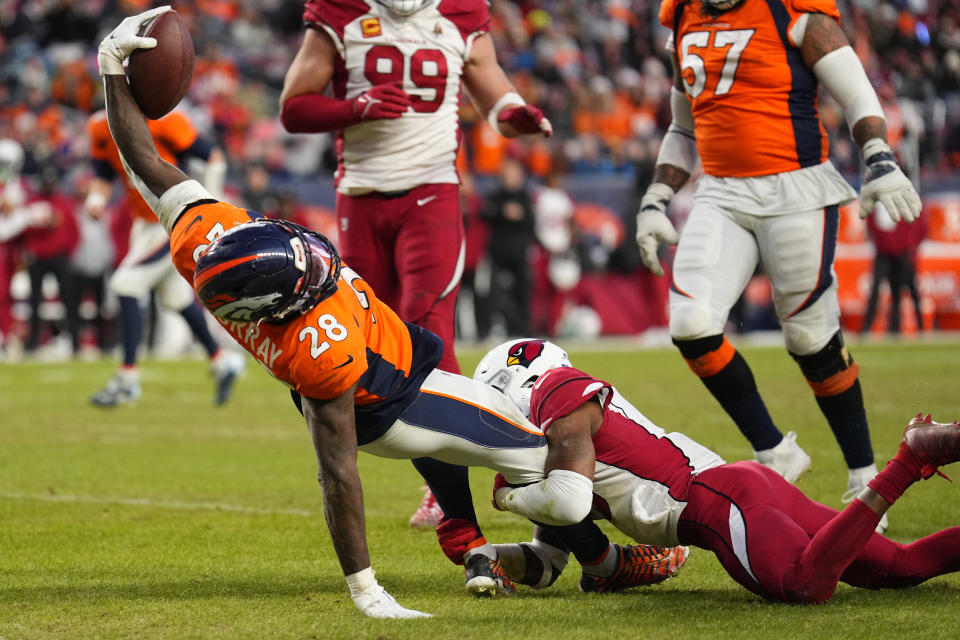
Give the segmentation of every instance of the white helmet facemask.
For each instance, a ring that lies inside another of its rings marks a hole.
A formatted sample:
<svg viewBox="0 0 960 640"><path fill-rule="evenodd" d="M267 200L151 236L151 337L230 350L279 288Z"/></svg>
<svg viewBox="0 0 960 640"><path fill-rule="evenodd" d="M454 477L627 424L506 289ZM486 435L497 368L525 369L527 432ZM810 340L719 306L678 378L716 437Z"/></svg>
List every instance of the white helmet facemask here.
<svg viewBox="0 0 960 640"><path fill-rule="evenodd" d="M393 12L402 16L409 16L416 12L433 0L378 0L379 3L385 6Z"/></svg>
<svg viewBox="0 0 960 640"><path fill-rule="evenodd" d="M536 339L517 339L499 345L485 355L474 372L473 379L492 386L505 395L517 406L526 417L530 417L530 402L534 384L541 375L554 368L572 366L566 352L558 346L548 341Z"/></svg>

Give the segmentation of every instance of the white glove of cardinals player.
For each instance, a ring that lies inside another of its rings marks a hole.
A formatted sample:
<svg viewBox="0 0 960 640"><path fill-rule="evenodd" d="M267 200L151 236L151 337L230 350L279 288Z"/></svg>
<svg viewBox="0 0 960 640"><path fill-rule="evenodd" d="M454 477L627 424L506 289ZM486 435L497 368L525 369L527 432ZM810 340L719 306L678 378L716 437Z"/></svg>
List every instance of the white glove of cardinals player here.
<svg viewBox="0 0 960 640"><path fill-rule="evenodd" d="M157 43L155 38L142 37L138 35L143 25L159 15L172 10L170 6L162 6L124 19L100 44L98 50L98 62L100 75L124 75L123 62L135 49L150 49L156 47Z"/></svg>
<svg viewBox="0 0 960 640"><path fill-rule="evenodd" d="M661 242L675 245L678 241L678 234L666 214L667 207L675 192L671 187L662 183L653 183L648 188L641 200L640 210L637 215L637 229L636 238L639 248L642 262L651 271L658 276L662 276L664 272L658 257L658 250Z"/></svg>
<svg viewBox="0 0 960 640"><path fill-rule="evenodd" d="M432 617L430 614L402 607L384 588L377 583L373 569L369 567L361 571L346 577L353 601L357 607L364 615L374 618L415 618Z"/></svg>
<svg viewBox="0 0 960 640"><path fill-rule="evenodd" d="M881 138L874 138L866 142L862 150L866 165L866 169L861 186L860 218L865 218L870 215L878 203L882 205L892 220L896 223L902 219L910 223L916 220L921 210L921 201L913 185L900 168L890 147Z"/></svg>

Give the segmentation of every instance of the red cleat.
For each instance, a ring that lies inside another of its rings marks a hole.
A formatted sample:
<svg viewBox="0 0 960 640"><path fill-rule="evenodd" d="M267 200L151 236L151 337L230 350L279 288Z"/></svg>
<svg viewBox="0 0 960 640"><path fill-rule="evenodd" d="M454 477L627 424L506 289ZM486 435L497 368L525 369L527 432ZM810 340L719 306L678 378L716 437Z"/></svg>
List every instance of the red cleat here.
<svg viewBox="0 0 960 640"><path fill-rule="evenodd" d="M443 512L429 488L425 487L425 493L420 505L416 511L409 519L409 527L417 529L435 529L440 521L443 517Z"/></svg>
<svg viewBox="0 0 960 640"><path fill-rule="evenodd" d="M924 417L919 413L908 423L903 436L903 442L924 466L921 472L924 478L929 478L935 473L942 475L938 470L939 466L949 464L960 460L960 424L955 421L951 423L942 423L934 422L929 414Z"/></svg>

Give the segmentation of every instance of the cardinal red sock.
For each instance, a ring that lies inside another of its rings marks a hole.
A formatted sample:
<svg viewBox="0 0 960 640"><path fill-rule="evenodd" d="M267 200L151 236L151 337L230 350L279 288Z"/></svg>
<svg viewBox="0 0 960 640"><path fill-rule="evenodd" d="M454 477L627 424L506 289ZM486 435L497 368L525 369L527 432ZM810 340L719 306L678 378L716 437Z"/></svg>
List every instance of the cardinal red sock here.
<svg viewBox="0 0 960 640"><path fill-rule="evenodd" d="M888 462L887 466L882 470L868 483L868 487L874 490L891 505L902 495L911 484L923 478L923 464L905 442L901 442L899 450L896 456Z"/></svg>

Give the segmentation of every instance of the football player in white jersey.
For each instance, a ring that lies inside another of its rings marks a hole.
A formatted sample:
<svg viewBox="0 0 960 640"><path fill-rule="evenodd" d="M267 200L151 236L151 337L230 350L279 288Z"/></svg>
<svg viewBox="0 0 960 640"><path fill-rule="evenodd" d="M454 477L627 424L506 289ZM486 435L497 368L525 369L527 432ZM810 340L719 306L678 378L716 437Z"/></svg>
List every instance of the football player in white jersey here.
<svg viewBox="0 0 960 640"><path fill-rule="evenodd" d="M299 133L337 132L338 168L336 174L339 247L343 257L404 320L424 327L441 337L445 347L440 369L460 373L454 352L454 311L464 259L463 227L458 194L459 177L455 164L459 143L459 107L461 83L479 111L497 131L508 138L528 134L551 135L551 125L538 108L524 103L500 67L488 29L490 14L485 0L307 0L304 11L305 37L286 76L281 99L281 119L287 131ZM416 527L435 527L442 513L429 491L410 524ZM419 470L434 461L414 461Z"/></svg>

